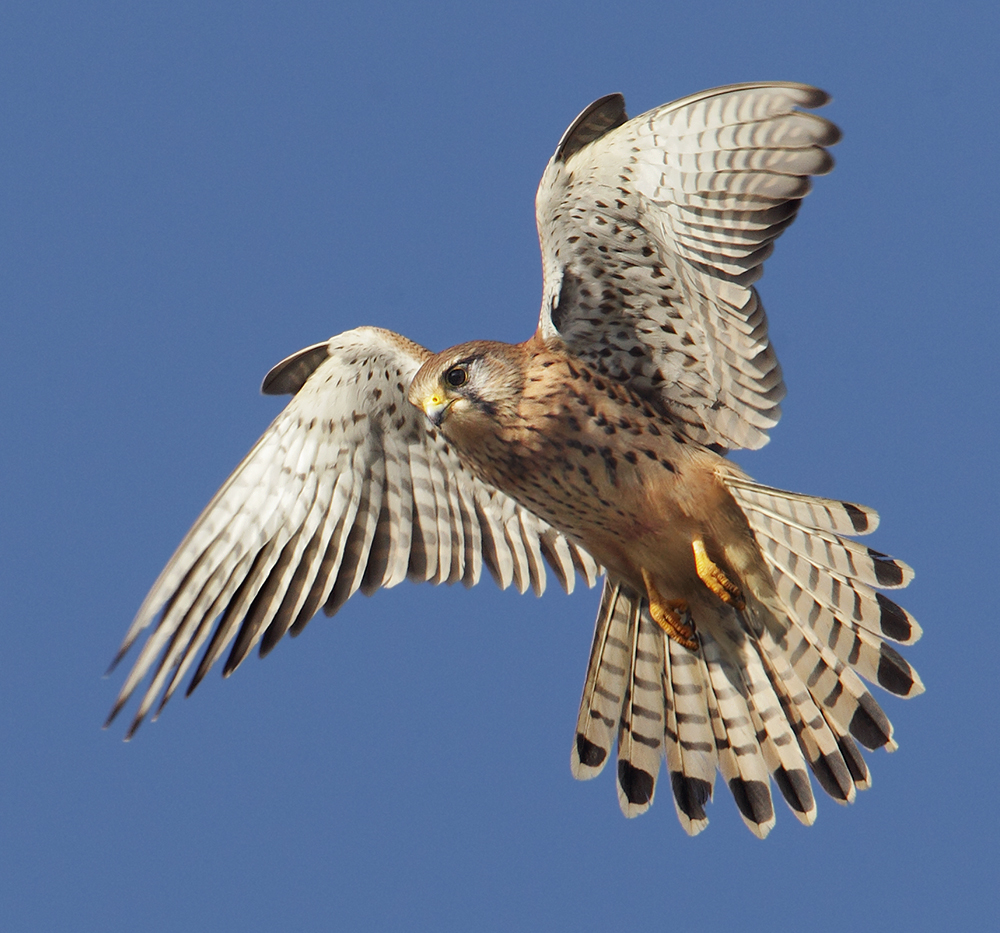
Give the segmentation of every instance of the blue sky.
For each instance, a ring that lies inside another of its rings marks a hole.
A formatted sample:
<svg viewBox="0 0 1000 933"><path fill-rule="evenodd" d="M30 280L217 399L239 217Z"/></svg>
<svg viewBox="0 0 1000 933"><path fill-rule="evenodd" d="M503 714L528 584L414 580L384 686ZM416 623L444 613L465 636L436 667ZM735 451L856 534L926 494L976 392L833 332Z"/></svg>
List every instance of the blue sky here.
<svg viewBox="0 0 1000 933"><path fill-rule="evenodd" d="M0 546L0 896L4 930L597 930L636 929L983 930L995 923L1000 752L995 733L997 517L997 153L1000 148L996 4L639 2L431 3L10 3L0 10L0 357L3 489ZM901 600L925 626L924 640L906 652L928 687L915 701L885 700L901 749L869 757L875 785L847 809L822 798L817 825L804 829L783 808L767 841L753 839L721 786L701 837L683 835L664 787L650 813L632 822L620 816L611 772L585 785L570 779L569 752L598 593L523 598L485 583L471 591L408 585L351 603L224 682L216 674L124 745L124 724L99 730L123 676L100 679L143 595L197 513L282 404L257 394L261 376L283 355L363 322L393 328L434 349L475 337L522 340L534 330L541 287L532 200L540 173L567 123L594 97L621 90L632 114L710 86L765 78L813 82L835 95L825 113L845 130L833 175L819 180L760 283L790 393L769 447L738 459L761 482L877 506L883 521L871 544L913 564L918 576Z"/></svg>

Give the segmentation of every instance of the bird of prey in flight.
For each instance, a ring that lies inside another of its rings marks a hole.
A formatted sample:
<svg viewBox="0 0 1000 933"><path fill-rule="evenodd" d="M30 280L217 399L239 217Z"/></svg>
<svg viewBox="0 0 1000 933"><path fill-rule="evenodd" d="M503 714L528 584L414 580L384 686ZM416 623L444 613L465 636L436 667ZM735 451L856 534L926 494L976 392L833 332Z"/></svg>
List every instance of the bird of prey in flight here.
<svg viewBox="0 0 1000 933"><path fill-rule="evenodd" d="M860 749L895 748L891 725L864 681L906 698L924 687L892 643L910 644L921 634L914 618L879 591L907 585L911 568L854 540L876 528L877 513L861 505L784 491L759 484L726 458L727 451L766 444L785 390L755 284L778 236L792 223L813 177L830 171L837 127L810 111L828 101L823 91L797 84L759 82L704 91L628 120L621 94L593 102L568 128L544 172L535 201L545 281L538 330L521 345L476 340L436 354L386 329L359 327L287 357L265 376L263 392L293 397L197 519L143 602L114 663L149 630L108 721L138 692L141 696L129 736L152 709L157 713L190 671L189 693L224 654L223 673L229 675L255 646L266 655L286 632L299 633L320 608L331 616L358 589L367 594L406 580L476 584L485 567L500 586L542 592L550 570L568 592L578 577L603 589L571 754L573 776L586 780L602 771L617 741L617 786L621 809L630 817L649 808L664 759L678 818L691 835L702 829L718 771L749 828L763 838L774 824L772 785L806 825L817 815L812 781L841 803L870 783Z"/></svg>

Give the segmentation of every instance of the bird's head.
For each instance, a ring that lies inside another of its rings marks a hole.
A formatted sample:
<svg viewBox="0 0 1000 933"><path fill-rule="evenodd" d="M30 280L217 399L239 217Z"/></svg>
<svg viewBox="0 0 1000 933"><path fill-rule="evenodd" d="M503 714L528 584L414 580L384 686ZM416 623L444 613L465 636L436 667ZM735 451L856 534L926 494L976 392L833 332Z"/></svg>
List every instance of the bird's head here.
<svg viewBox="0 0 1000 933"><path fill-rule="evenodd" d="M522 351L519 347L495 342L477 341L450 348L428 359L416 374L409 389L409 400L449 437L456 440L472 441L483 432L495 436L499 423L516 415L524 385Z"/></svg>

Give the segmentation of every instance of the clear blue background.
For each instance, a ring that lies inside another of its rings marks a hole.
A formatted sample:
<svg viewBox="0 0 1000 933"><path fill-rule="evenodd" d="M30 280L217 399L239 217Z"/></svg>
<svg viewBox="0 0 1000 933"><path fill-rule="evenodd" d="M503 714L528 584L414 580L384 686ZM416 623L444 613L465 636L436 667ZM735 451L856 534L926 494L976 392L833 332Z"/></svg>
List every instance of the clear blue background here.
<svg viewBox="0 0 1000 933"><path fill-rule="evenodd" d="M0 10L0 508L0 927L6 931L349 930L982 930L995 928L997 895L997 500L998 26L997 3L611 2L507 3L6 2ZM817 83L836 97L825 113L845 129L834 174L819 181L760 283L789 388L784 418L766 450L738 458L762 482L876 505L884 521L871 543L914 564L918 576L903 601L925 625L925 639L908 653L929 688L912 702L886 698L901 750L870 757L875 785L847 809L822 798L817 825L805 829L783 808L770 839L753 839L720 786L708 830L693 841L682 834L665 787L648 815L628 822L619 813L611 772L586 785L570 779L569 751L598 594L518 596L485 583L473 591L405 585L321 617L262 663L253 656L228 682L215 675L123 745L124 723L99 731L123 675L100 678L143 595L195 516L282 404L256 394L262 374L288 352L365 322L395 329L435 349L473 337L523 340L533 331L541 287L532 204L538 178L564 127L594 97L622 90L633 114L710 86L765 78Z"/></svg>

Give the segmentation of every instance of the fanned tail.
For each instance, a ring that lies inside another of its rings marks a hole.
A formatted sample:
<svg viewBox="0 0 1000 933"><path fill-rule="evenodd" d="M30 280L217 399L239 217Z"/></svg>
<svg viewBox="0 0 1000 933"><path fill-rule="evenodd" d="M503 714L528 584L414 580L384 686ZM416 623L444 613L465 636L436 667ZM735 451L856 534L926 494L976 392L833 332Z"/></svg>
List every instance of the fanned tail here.
<svg viewBox="0 0 1000 933"><path fill-rule="evenodd" d="M704 806L710 798L718 759L708 712L705 688L697 657L669 640L648 614L648 601L625 583L606 578L599 612L571 757L571 770L575 778L585 780L598 776L609 759L613 742L618 739L617 792L623 813L630 818L644 812L652 803L661 760L665 752L678 815L686 830L693 836L707 825Z"/></svg>
<svg viewBox="0 0 1000 933"><path fill-rule="evenodd" d="M904 587L914 576L909 566L844 537L874 530L878 514L862 506L775 490L744 480L726 478L727 486L746 517L770 580L748 586L746 610L738 611L721 603L712 619L693 619L700 647L692 652L669 638L649 616L647 598L623 582L610 577L605 582L572 755L572 772L580 780L595 777L608 761L615 736L618 743L617 784L621 809L630 817L646 811L653 801L661 760L665 756L677 814L684 829L692 836L705 828L716 770L721 773L747 826L761 838L774 826L771 781L801 823L812 824L817 810L808 771L837 802L848 803L870 784L870 773L858 747L895 749L892 726L861 678L899 696L910 697L924 690L918 675L889 642L910 644L920 637L920 628L908 613L875 589Z"/></svg>
<svg viewBox="0 0 1000 933"><path fill-rule="evenodd" d="M878 526L878 514L861 505L776 490L745 479L726 477L726 484L749 524L770 579L761 592L752 592L741 623L750 632L777 700L817 781L835 799L846 804L854 799L856 790L870 787L870 774L858 747L896 749L891 724L861 678L901 697L913 697L925 689L918 675L889 641L911 644L920 637L921 629L911 615L875 589L904 588L914 576L910 567L844 536L868 534Z"/></svg>

